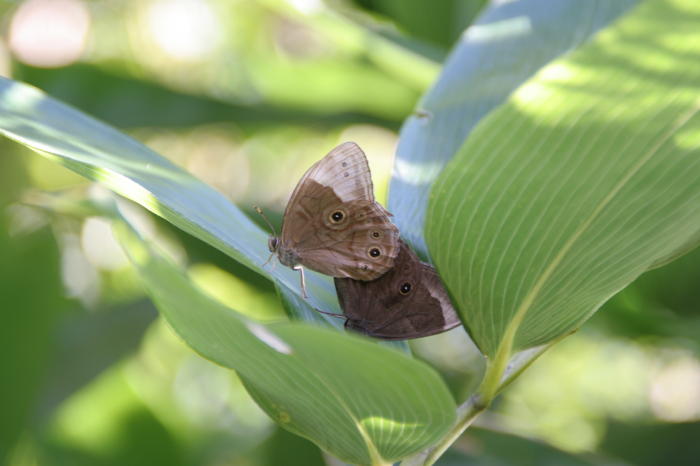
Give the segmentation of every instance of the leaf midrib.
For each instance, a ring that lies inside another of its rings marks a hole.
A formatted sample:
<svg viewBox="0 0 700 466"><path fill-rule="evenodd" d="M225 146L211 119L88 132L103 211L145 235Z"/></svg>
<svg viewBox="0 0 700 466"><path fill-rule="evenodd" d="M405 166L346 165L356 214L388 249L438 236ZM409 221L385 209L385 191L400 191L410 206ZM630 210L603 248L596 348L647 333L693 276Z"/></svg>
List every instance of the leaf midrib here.
<svg viewBox="0 0 700 466"><path fill-rule="evenodd" d="M360 435L367 446L368 453L373 465L382 465L387 464L379 452L370 435L359 420L356 417L351 409L343 399L341 395L337 393L335 389L321 377L317 374L312 374L328 391L331 396L336 399L339 405L343 408L354 423Z"/></svg>
<svg viewBox="0 0 700 466"><path fill-rule="evenodd" d="M615 197L640 170L657 154L659 149L700 110L700 100L685 114L681 116L678 120L647 152L611 190L600 202L587 218L564 244L561 249L543 271L516 311L506 328L503 338L496 352L497 358L502 355L509 359L511 353L516 334L521 325L523 320L549 279L568 253L573 247L574 243L579 239Z"/></svg>

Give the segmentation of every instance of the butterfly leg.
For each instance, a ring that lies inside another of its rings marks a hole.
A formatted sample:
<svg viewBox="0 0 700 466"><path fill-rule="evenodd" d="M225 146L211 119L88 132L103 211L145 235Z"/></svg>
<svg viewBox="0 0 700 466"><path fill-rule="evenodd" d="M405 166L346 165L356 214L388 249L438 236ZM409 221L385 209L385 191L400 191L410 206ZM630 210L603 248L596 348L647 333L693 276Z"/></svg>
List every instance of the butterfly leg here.
<svg viewBox="0 0 700 466"><path fill-rule="evenodd" d="M262 267L265 267L271 260L274 255L274 253L270 253L267 260L262 264ZM273 265L274 267L274 264Z"/></svg>
<svg viewBox="0 0 700 466"><path fill-rule="evenodd" d="M298 265L297 265L293 267L294 270L298 270L300 273L300 278L302 293L303 298L308 298L308 296L306 292L305 279L304 270L302 266Z"/></svg>

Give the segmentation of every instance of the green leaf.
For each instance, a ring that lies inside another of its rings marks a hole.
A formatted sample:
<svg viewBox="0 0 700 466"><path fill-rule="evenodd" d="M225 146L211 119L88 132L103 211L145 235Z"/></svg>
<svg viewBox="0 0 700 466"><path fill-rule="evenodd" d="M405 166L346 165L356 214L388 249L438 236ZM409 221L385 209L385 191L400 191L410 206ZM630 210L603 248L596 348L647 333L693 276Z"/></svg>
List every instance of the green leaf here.
<svg viewBox="0 0 700 466"><path fill-rule="evenodd" d="M28 85L0 77L0 132L92 180L98 181L119 194L138 203L187 232L217 248L258 273L275 279L283 286L300 295L298 273L282 266L262 268L269 255L267 248L267 235L239 209L218 192L135 140ZM311 305L328 312L340 312L332 282L326 277L308 270L307 283Z"/></svg>
<svg viewBox="0 0 700 466"><path fill-rule="evenodd" d="M206 297L178 270L159 256L124 224L117 224L119 235L132 261L139 271L149 294L175 331L195 350L216 363L236 370L255 399L266 412L285 428L310 439L326 450L346 461L363 464L377 464L397 459L418 451L438 439L449 429L454 419L454 403L445 384L431 368L394 350L382 347L362 338L341 334L322 328L296 323L258 324Z"/></svg>
<svg viewBox="0 0 700 466"><path fill-rule="evenodd" d="M497 106L504 102L515 89L548 62L585 42L593 34L636 4L638 0L591 0L584 2L577 0L523 0L516 2L492 2L483 12L473 26L467 29L448 59L439 78L430 91L421 100L415 113L407 119L402 129L397 152L388 205L404 238L425 257L428 253L423 235L430 188L446 164L450 161L477 123Z"/></svg>
<svg viewBox="0 0 700 466"><path fill-rule="evenodd" d="M252 453L247 455L248 462L260 466L276 466L280 465L291 466L326 466L323 456L317 447L311 443L278 427L270 437L257 447Z"/></svg>
<svg viewBox="0 0 700 466"><path fill-rule="evenodd" d="M572 55L547 67L479 125L436 183L428 215L426 236L434 259L476 343L486 355L507 357L514 351L546 343L577 329L600 305L650 267L686 248L700 228L700 159L698 150L700 123L697 87L700 82L700 7L695 1L648 1Z"/></svg>

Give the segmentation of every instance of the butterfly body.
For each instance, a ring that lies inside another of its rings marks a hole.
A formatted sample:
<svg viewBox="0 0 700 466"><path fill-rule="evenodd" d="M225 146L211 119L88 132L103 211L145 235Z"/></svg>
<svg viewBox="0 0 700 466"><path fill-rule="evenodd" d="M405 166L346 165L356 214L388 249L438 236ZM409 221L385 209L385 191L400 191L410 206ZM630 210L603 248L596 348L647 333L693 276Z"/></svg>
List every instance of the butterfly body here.
<svg viewBox="0 0 700 466"><path fill-rule="evenodd" d="M374 200L368 163L364 154L356 144L348 142L338 146L306 172L292 194L284 214L282 231L279 237L270 237L268 244L270 251L276 254L281 264L294 268L306 267L334 277L351 278L358 280L373 280L385 273L391 268L398 253L399 236L397 228L389 220L390 214Z"/></svg>
<svg viewBox="0 0 700 466"><path fill-rule="evenodd" d="M366 335L384 339L405 339L423 337L443 332L461 324L460 320L436 271L431 265L422 262L404 242L400 240L400 251L391 270L377 279L363 282L344 278L335 278L335 284L341 307L346 318L345 327Z"/></svg>

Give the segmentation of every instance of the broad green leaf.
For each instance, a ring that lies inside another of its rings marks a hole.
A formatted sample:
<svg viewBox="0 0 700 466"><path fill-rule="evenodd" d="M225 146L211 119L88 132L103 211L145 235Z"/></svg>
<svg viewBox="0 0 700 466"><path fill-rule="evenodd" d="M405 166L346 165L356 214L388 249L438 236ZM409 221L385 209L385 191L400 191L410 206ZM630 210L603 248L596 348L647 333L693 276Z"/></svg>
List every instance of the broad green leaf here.
<svg viewBox="0 0 700 466"><path fill-rule="evenodd" d="M447 387L431 368L394 350L382 347L362 338L337 333L327 329L297 323L257 324L205 296L177 269L158 255L124 224L117 224L120 237L134 265L138 268L147 290L161 312L179 335L200 354L219 364L236 370L260 406L283 427L312 440L324 449L346 461L363 464L379 463L397 459L420 450L435 441L449 429L454 419L455 406Z"/></svg>
<svg viewBox="0 0 700 466"><path fill-rule="evenodd" d="M430 188L444 167L455 154L477 123L497 106L504 102L517 87L550 61L585 42L591 35L617 18L639 0L591 0L583 2L576 0L522 0L517 2L494 2L488 6L473 25L467 29L448 59L438 80L420 102L416 112L406 120L401 132L391 185L388 208L393 213L404 238L426 257L428 253L423 235Z"/></svg>
<svg viewBox="0 0 700 466"><path fill-rule="evenodd" d="M306 440L290 433L282 428L277 428L270 437L266 439L263 443L256 447L252 453L247 455L247 462L260 466L276 466L280 465L297 466L328 466L318 448L314 445Z"/></svg>
<svg viewBox="0 0 700 466"><path fill-rule="evenodd" d="M276 279L281 285L299 294L299 278L296 272L281 266L262 268L269 255L267 248L267 235L239 209L218 192L130 137L46 95L36 88L4 78L0 78L0 132L88 178L99 182L123 196L136 202L166 219L185 231L217 248L243 264L264 275ZM307 279L311 305L328 312L340 312L332 283L328 278L309 271Z"/></svg>
<svg viewBox="0 0 700 466"><path fill-rule="evenodd" d="M691 0L645 2L574 54L547 67L479 125L436 183L428 215L426 235L433 257L476 343L487 356L541 345L576 329L606 300L652 266L684 250L700 231L700 126L698 88L700 84L700 4Z"/></svg>

